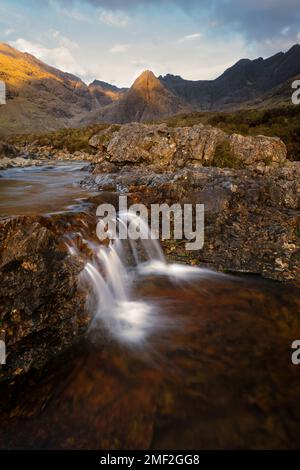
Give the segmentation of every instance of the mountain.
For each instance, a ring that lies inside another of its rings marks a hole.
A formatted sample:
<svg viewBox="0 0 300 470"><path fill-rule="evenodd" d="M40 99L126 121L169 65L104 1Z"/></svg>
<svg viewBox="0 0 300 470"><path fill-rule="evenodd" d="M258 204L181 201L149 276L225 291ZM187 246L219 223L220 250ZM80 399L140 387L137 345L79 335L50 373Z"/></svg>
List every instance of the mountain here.
<svg viewBox="0 0 300 470"><path fill-rule="evenodd" d="M0 133L35 132L54 130L66 126L70 127L78 121L78 117L90 112L97 107L97 103L87 86L78 77L61 71L49 66L27 53L22 53L7 44L0 44L0 80L4 81L6 86L6 105L0 107Z"/></svg>
<svg viewBox="0 0 300 470"><path fill-rule="evenodd" d="M242 107L246 102L249 107L252 101L255 103L259 102L263 105L264 95L268 95L268 103L272 102L272 92L277 96L276 101L278 103L278 87L283 86L285 93L283 100L285 103L287 94L286 89L292 78L300 74L300 45L296 44L286 53L281 52L267 59L259 58L254 60L242 59L224 72L221 76L214 80L198 81L184 80L180 76L168 75L159 77L161 83L173 93L198 109L204 111L211 111L230 110ZM288 90L289 97L291 94L290 87Z"/></svg>
<svg viewBox="0 0 300 470"><path fill-rule="evenodd" d="M292 81L300 76L300 45L295 45L285 53L281 52L267 59L259 58L254 60L242 59L228 69L217 79L193 81L169 74L158 78L150 71L143 72L130 89L120 88L105 82L96 80L88 86L78 77L61 71L44 63L28 53L23 53L6 44L0 44L0 78L6 85L7 104L0 106L0 137L8 134L45 132L66 127L79 127L86 124L101 122L110 122L123 123L135 121L151 121L182 113L189 113L196 110L203 111L232 110L253 107L271 107L290 104Z"/></svg>
<svg viewBox="0 0 300 470"><path fill-rule="evenodd" d="M87 117L82 119L82 123L87 124L95 122L105 122L124 123L136 121L141 122L150 121L180 113L190 112L194 110L192 106L186 103L180 98L167 89L155 76L152 71L144 71L135 81L130 89L117 101L113 104L105 107L91 114Z"/></svg>
<svg viewBox="0 0 300 470"><path fill-rule="evenodd" d="M89 86L89 90L96 102L100 106L104 106L109 104L121 98L121 96L129 89L125 88L119 88L115 86L105 82L98 80L94 80Z"/></svg>

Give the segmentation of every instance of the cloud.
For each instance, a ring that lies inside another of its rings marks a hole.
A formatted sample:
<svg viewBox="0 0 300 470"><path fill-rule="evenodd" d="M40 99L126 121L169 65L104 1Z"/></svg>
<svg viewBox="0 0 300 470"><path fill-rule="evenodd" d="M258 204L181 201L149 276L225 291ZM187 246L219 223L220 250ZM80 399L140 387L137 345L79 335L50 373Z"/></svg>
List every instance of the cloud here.
<svg viewBox="0 0 300 470"><path fill-rule="evenodd" d="M245 37L249 40L260 41L260 40L275 37L280 35L281 31L286 31L285 35L291 38L295 37L300 20L299 0L254 0L203 0L200 2L197 0L166 0L163 2L160 0L83 0L91 5L112 12L124 13L147 6L157 6L163 9L165 5L175 5L191 13L196 18L195 13L200 13L205 11L208 16L207 21L216 23L221 27L239 31ZM59 0L65 2L69 0ZM288 26L289 30L285 30Z"/></svg>
<svg viewBox="0 0 300 470"><path fill-rule="evenodd" d="M9 42L12 46L23 52L27 52L33 55L44 62L57 68L63 71L84 76L85 72L77 63L75 59L70 51L67 47L63 46L59 47L49 48L38 43L34 43L27 40L23 38L18 38L17 40Z"/></svg>
<svg viewBox="0 0 300 470"><path fill-rule="evenodd" d="M178 43L181 43L193 41L202 37L203 37L203 33L196 33L188 35L182 37L178 39Z"/></svg>
<svg viewBox="0 0 300 470"><path fill-rule="evenodd" d="M53 0L48 0L48 3L55 9L57 13L61 15L66 16L77 22L90 22L90 18L89 17L85 15L77 9L74 8L72 2L69 1L67 2L62 2L58 0L57 1ZM63 5L66 3L66 7Z"/></svg>
<svg viewBox="0 0 300 470"><path fill-rule="evenodd" d="M100 9L98 15L99 21L109 26L125 27L128 23L129 21L129 17L127 14L120 10L113 11L113 10L104 9Z"/></svg>
<svg viewBox="0 0 300 470"><path fill-rule="evenodd" d="M115 44L110 48L110 52L115 53L122 53L126 52L129 48L129 45L127 44Z"/></svg>
<svg viewBox="0 0 300 470"><path fill-rule="evenodd" d="M57 42L59 46L65 47L65 48L73 50L79 48L79 46L77 42L61 34L58 30L52 29L51 28L48 32L49 36Z"/></svg>
<svg viewBox="0 0 300 470"><path fill-rule="evenodd" d="M265 0L243 0L243 3L239 0L220 0L212 13L221 25L234 28L243 34L249 40L258 42L270 38L278 37L283 30L285 36L289 35L292 38L295 34L295 28L299 25L300 17L299 0ZM204 3L211 4L212 2L208 0L204 0Z"/></svg>

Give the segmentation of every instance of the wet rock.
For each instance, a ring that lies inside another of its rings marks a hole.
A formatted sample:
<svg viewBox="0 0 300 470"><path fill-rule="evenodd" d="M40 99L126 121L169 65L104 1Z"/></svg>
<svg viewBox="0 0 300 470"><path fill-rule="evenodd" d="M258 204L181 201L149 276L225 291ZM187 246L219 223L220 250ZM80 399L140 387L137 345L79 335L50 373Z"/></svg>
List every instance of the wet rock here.
<svg viewBox="0 0 300 470"><path fill-rule="evenodd" d="M38 368L71 343L86 322L82 293L78 292L76 279L81 266L74 264L68 255L62 238L49 229L43 218L21 217L1 218L0 227L0 327L5 337L7 352L7 365L0 370L0 381L25 373L32 367Z"/></svg>
<svg viewBox="0 0 300 470"><path fill-rule="evenodd" d="M255 170L246 169L240 170L198 167L189 167L173 172L166 172L159 174L150 170L124 168L116 174L100 174L96 166L93 174L82 183L91 189L115 191L125 193L135 202L141 202L147 205L155 203L205 204L205 241L203 250L195 252L187 252L182 244L173 243L176 248L173 252L174 258L189 262L191 257L199 263L215 267L217 270L257 273L271 279L298 281L300 276L300 163L296 162L281 168L266 167Z"/></svg>
<svg viewBox="0 0 300 470"><path fill-rule="evenodd" d="M45 162L42 160L24 158L23 156L18 156L14 158L11 158L5 157L0 160L0 170L4 170L8 168L23 168L29 166L38 166L43 164Z"/></svg>

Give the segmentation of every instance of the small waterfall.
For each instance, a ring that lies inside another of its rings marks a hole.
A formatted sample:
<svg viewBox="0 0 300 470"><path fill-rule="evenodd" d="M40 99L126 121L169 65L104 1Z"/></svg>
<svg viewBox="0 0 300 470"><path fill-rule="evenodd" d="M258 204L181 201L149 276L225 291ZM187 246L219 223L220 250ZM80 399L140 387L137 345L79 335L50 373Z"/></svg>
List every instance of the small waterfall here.
<svg viewBox="0 0 300 470"><path fill-rule="evenodd" d="M184 265L167 263L161 247L159 241L152 236L150 229L143 219L135 214L128 212L119 214L117 221L124 226L130 223L134 229L140 229L142 237L134 241L130 237L126 240L117 239L109 241L108 245L92 242L81 234L81 243L88 247L90 254L89 259L85 259L85 266L80 276L81 283L88 287L88 292L87 306L93 315L90 328L105 327L112 336L127 343L141 343L158 327L156 307L147 301L134 299L134 282L137 276L150 275L168 276L174 280L185 280L202 274L205 270ZM67 244L71 255L80 257L80 250L70 238Z"/></svg>

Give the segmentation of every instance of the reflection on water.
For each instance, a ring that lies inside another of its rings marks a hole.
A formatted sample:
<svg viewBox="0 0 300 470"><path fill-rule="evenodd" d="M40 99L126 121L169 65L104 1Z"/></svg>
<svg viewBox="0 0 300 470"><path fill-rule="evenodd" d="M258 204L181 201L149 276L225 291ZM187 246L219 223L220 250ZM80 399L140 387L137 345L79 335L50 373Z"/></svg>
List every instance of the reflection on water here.
<svg viewBox="0 0 300 470"><path fill-rule="evenodd" d="M30 215L61 211L61 210L68 209L79 203L80 199L87 197L88 193L80 188L78 183L89 173L84 170L86 162L58 162L53 165L47 164L37 167L13 168L5 170L0 172L0 215Z"/></svg>
<svg viewBox="0 0 300 470"><path fill-rule="evenodd" d="M290 287L253 278L203 277L181 284L164 275L141 279L135 293L136 300L145 300L162 312L162 327L149 337L147 344L128 347L99 332L83 340L71 351L55 361L42 376L32 373L13 396L12 389L2 391L1 402L5 409L1 417L0 448L124 449L147 448L169 449L196 448L300 448L299 414L300 370L291 364L291 341L300 335L300 319L299 290Z"/></svg>

